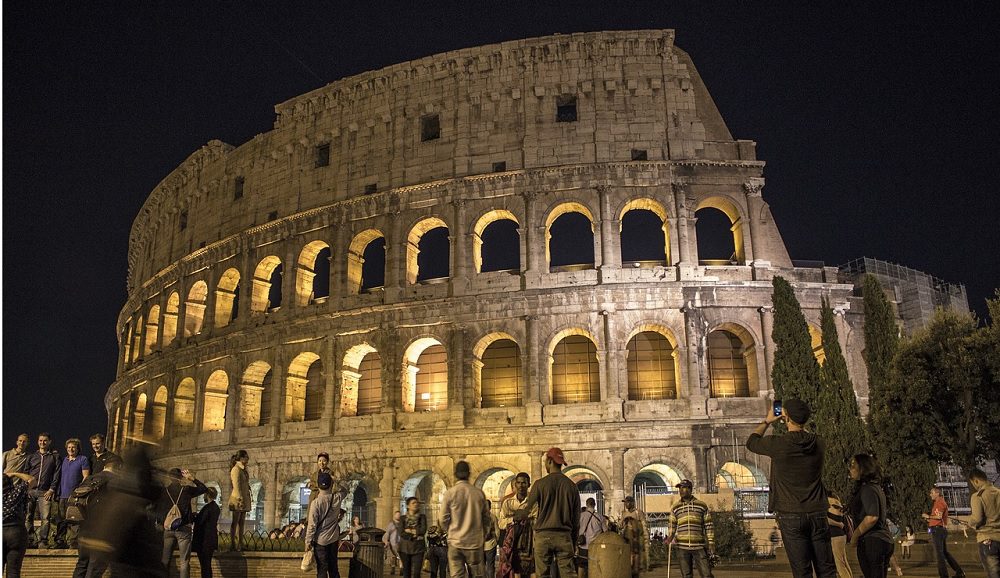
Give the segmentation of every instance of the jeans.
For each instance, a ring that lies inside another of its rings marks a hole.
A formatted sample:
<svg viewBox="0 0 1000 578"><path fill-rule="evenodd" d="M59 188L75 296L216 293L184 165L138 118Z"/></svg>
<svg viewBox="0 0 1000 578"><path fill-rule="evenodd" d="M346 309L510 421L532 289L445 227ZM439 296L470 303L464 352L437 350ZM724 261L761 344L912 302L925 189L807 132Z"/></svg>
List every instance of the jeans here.
<svg viewBox="0 0 1000 578"><path fill-rule="evenodd" d="M424 556L424 552L412 553L402 553L401 551L400 555L402 563L402 578L420 578L421 569Z"/></svg>
<svg viewBox="0 0 1000 578"><path fill-rule="evenodd" d="M3 526L3 559L2 566L5 571L8 578L19 578L22 564L27 544L27 530L19 523L14 525L7 525Z"/></svg>
<svg viewBox="0 0 1000 578"><path fill-rule="evenodd" d="M534 533L534 550L537 578L554 578L550 567L554 562L558 569L559 578L570 578L576 574L573 561L575 548L569 532L539 530Z"/></svg>
<svg viewBox="0 0 1000 578"><path fill-rule="evenodd" d="M817 578L836 578L837 571L832 549L830 533L825 510L817 512L805 513L777 513L777 518L783 542L794 578L812 578L814 569Z"/></svg>
<svg viewBox="0 0 1000 578"><path fill-rule="evenodd" d="M484 550L484 559L486 576L489 578L494 578L496 573L495 568L495 564L497 556L497 550L495 546L493 549L488 549Z"/></svg>
<svg viewBox="0 0 1000 578"><path fill-rule="evenodd" d="M714 578L712 573L707 550L705 548L691 549L678 548L678 555L681 574L682 578L693 578L693 571L694 567L698 567L698 572L701 578Z"/></svg>
<svg viewBox="0 0 1000 578"><path fill-rule="evenodd" d="M965 575L962 569L955 558L948 552L946 543L947 537L947 530L941 526L933 526L931 529L931 536L935 551L937 563L937 568L940 578L948 578L948 565L959 575Z"/></svg>
<svg viewBox="0 0 1000 578"><path fill-rule="evenodd" d="M466 570L466 565L471 572L472 578L485 578L484 553L482 549L462 549L451 546L448 547L448 565L450 578L465 578L469 575Z"/></svg>
<svg viewBox="0 0 1000 578"><path fill-rule="evenodd" d="M1000 578L1000 541L994 540L988 540L978 544L979 555L986 574L987 578Z"/></svg>
<svg viewBox="0 0 1000 578"><path fill-rule="evenodd" d="M838 578L853 578L853 572L850 565L847 552L847 542L846 535L836 536L831 538L831 543L836 565Z"/></svg>
<svg viewBox="0 0 1000 578"><path fill-rule="evenodd" d="M192 543L192 531L191 527L186 525L177 530L168 531L164 531L163 538L163 550L161 562L165 568L169 568L173 551L174 541L176 541L179 554L179 574L180 578L189 578L190 570L190 559Z"/></svg>
<svg viewBox="0 0 1000 578"><path fill-rule="evenodd" d="M52 513L53 500L48 500L43 497L46 492L39 490L31 490L29 494L26 523L26 528L30 536L34 530L34 518L36 510L41 521L36 538L36 543L40 545L49 545L50 520Z"/></svg>
<svg viewBox="0 0 1000 578"><path fill-rule="evenodd" d="M448 550L446 547L432 546L428 550L428 558L430 562L430 578L448 578Z"/></svg>
<svg viewBox="0 0 1000 578"><path fill-rule="evenodd" d="M312 544L316 563L317 578L340 578L338 563L338 559L339 541L335 541L327 545Z"/></svg>
<svg viewBox="0 0 1000 578"><path fill-rule="evenodd" d="M863 537L859 539L857 550L858 558L862 573L865 578L886 578L890 561L893 551L893 543L884 541L874 537Z"/></svg>

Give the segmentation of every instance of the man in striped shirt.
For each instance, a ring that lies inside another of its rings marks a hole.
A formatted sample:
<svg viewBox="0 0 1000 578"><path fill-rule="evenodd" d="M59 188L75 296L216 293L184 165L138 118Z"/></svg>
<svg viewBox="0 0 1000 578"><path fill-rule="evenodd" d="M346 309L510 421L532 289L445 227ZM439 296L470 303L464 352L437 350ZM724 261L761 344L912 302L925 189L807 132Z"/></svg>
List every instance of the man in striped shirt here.
<svg viewBox="0 0 1000 578"><path fill-rule="evenodd" d="M696 565L701 578L713 578L709 559L714 553L714 534L711 515L708 505L704 502L695 498L692 493L693 483L685 478L677 484L680 500L672 507L669 519L669 531L668 548L671 542L677 543L682 578L693 578L693 569Z"/></svg>

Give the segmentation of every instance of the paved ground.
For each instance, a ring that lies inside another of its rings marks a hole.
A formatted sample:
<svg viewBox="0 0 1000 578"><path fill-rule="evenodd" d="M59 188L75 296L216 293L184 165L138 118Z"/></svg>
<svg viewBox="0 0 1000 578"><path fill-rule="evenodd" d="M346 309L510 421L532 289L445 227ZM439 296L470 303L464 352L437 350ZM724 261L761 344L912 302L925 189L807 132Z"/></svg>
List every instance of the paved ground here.
<svg viewBox="0 0 1000 578"><path fill-rule="evenodd" d="M713 573L715 578L737 578L748 577L755 578L768 576L781 577L792 577L787 564L770 561L765 561L750 565L725 565L714 568ZM935 563L911 563L904 560L901 564L904 577L932 577L937 578L938 574ZM667 569L664 565L642 576L644 578L667 578ZM966 565L964 569L969 578L986 576L980 566L970 567ZM670 578L680 578L679 568L675 564L669 574ZM859 568L854 568L854 576L858 578L862 576ZM889 578L895 577L895 573L890 569Z"/></svg>

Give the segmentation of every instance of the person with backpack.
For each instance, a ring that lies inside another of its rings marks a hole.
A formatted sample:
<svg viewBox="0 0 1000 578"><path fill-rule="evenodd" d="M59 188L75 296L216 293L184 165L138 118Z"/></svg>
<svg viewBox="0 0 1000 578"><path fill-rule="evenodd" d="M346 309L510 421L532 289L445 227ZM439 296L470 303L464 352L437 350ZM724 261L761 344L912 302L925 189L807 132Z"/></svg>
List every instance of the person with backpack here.
<svg viewBox="0 0 1000 578"><path fill-rule="evenodd" d="M887 507L885 494L881 486L881 478L879 466L873 457L865 454L859 454L852 457L849 463L849 475L856 483L854 494L848 506L848 511L854 522L854 529L850 545L856 547L860 567L865 578L886 578L893 550L893 540L887 522Z"/></svg>
<svg viewBox="0 0 1000 578"><path fill-rule="evenodd" d="M162 520L163 534L163 548L161 562L164 567L169 568L175 542L179 552L179 578L189 578L194 516L190 505L193 499L206 493L208 489L202 482L196 479L190 471L174 468L169 471L169 483L163 490L157 504L157 518Z"/></svg>
<svg viewBox="0 0 1000 578"><path fill-rule="evenodd" d="M340 522L346 512L340 507L349 490L342 484L338 486L337 493L333 492L334 481L329 473L321 472L317 477L318 494L309 506L305 536L305 550L314 552L317 578L340 578L338 563L339 542L341 538Z"/></svg>
<svg viewBox="0 0 1000 578"><path fill-rule="evenodd" d="M100 502L107 497L109 484L117 478L122 462L116 455L114 459L105 461L102 465L102 471L90 476L79 486L73 491L68 500L66 519L79 525L81 534L88 528L88 521L92 519L89 513L100 509ZM73 578L96 578L102 576L108 566L107 562L93 557L90 548L81 545L78 551L78 560L74 569Z"/></svg>
<svg viewBox="0 0 1000 578"><path fill-rule="evenodd" d="M211 563L215 552L218 548L218 521L222 510L216 500L218 495L214 488L209 487L206 493L206 503L198 513L194 521L193 544L192 549L197 555L199 561L201 578L212 578L213 574Z"/></svg>
<svg viewBox="0 0 1000 578"><path fill-rule="evenodd" d="M580 515L579 534L577 540L577 572L578 578L586 578L588 575L588 551L591 541L601 533L606 531L606 523L603 516L596 511L596 501L592 496L586 499L586 504Z"/></svg>

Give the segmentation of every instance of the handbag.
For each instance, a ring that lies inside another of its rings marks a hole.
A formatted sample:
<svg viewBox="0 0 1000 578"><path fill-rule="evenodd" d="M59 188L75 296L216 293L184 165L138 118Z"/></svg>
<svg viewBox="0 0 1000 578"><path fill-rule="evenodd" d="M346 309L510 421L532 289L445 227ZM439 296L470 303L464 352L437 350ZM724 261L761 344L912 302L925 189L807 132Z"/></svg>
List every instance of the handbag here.
<svg viewBox="0 0 1000 578"><path fill-rule="evenodd" d="M314 572L316 567L315 560L315 556L312 548L304 553L300 565L300 569L304 572Z"/></svg>

